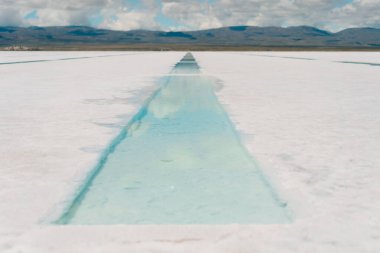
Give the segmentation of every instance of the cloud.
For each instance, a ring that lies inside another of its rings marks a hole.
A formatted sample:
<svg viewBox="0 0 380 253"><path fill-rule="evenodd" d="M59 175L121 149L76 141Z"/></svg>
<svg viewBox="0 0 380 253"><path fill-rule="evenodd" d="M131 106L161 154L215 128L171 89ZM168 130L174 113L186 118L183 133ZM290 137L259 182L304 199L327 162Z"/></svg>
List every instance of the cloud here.
<svg viewBox="0 0 380 253"><path fill-rule="evenodd" d="M334 31L350 27L368 26L375 27L380 27L380 0L357 0L353 1L345 0L217 0L210 4L206 1L188 3L189 1L165 0L163 10L164 14L182 24L186 24L190 29L238 25L273 26L287 26L308 25Z"/></svg>
<svg viewBox="0 0 380 253"><path fill-rule="evenodd" d="M357 0L341 8L338 8L332 11L332 15L330 17L330 22L339 26L338 28L353 27L375 27L380 28L380 1L376 0Z"/></svg>
<svg viewBox="0 0 380 253"><path fill-rule="evenodd" d="M19 26L23 24L23 19L20 13L17 9L10 7L0 7L0 25L3 24L13 26Z"/></svg>
<svg viewBox="0 0 380 253"><path fill-rule="evenodd" d="M115 4L114 8L103 8L101 13L104 18L104 22L98 25L101 27L106 28L120 30L143 29L163 29L156 21L156 17L160 11L160 6L156 0L140 0L137 8L133 5L128 5L128 3L123 2Z"/></svg>
<svg viewBox="0 0 380 253"><path fill-rule="evenodd" d="M183 28L188 29L186 30L204 29L223 26L215 14L213 8L206 2L198 2L194 1L192 2L186 1L164 0L162 3L162 13L166 16L177 22L175 23L181 24Z"/></svg>
<svg viewBox="0 0 380 253"><path fill-rule="evenodd" d="M0 25L27 26L33 25L44 26L71 25L95 25L99 27L122 30L137 29L169 29L168 25L162 20L171 21L171 28L194 30L236 25L277 26L285 26L308 25L335 31L348 27L359 27L363 26L380 27L380 0L374 0L197 0L191 1L185 0L58 0L0 0ZM35 12L35 18L25 18L30 12Z"/></svg>

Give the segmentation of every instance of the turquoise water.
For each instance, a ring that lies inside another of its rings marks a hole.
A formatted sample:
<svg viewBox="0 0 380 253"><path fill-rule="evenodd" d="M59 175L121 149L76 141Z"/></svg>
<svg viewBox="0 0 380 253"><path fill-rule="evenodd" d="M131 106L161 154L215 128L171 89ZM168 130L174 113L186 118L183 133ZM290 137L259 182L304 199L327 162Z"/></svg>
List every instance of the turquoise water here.
<svg viewBox="0 0 380 253"><path fill-rule="evenodd" d="M132 120L110 149L70 206L58 223L65 224L213 224L288 223L289 219L285 205L281 203L241 143L230 120L218 101L214 93L214 85L208 78L201 75L196 62L189 53L175 66L165 82Z"/></svg>

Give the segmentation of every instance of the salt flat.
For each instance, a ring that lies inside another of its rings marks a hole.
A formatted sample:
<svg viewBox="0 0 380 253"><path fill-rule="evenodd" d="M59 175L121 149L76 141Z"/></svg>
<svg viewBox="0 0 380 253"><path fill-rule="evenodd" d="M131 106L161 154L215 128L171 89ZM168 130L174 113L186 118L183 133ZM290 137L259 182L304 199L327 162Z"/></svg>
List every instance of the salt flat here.
<svg viewBox="0 0 380 253"><path fill-rule="evenodd" d="M379 63L380 53L252 52L202 52L194 53L203 73L215 79L219 86L217 96L239 131L246 146L293 213L293 223L284 225L193 225L133 226L129 225L103 226L59 226L50 224L62 211L85 177L97 162L101 152L128 122L144 101L157 87L157 80L169 72L172 66L183 56L185 52L93 52L5 53L1 52L0 62L39 60L49 59L55 61L0 65L0 200L0 252L235 252L380 252L380 190L378 186L380 179L380 85L380 67L342 62ZM91 58L65 60L61 58L95 57Z"/></svg>

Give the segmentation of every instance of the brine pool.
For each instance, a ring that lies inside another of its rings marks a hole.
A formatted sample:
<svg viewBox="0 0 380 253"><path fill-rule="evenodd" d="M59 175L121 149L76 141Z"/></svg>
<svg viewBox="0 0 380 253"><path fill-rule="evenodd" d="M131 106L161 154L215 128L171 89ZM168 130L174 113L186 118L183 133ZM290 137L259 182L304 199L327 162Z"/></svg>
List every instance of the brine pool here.
<svg viewBox="0 0 380 253"><path fill-rule="evenodd" d="M109 147L106 153L80 190L76 197L57 223L62 224L100 225L113 224L218 224L289 223L290 218L285 204L277 197L276 193L242 144L236 131L228 116L215 96L215 85L211 80L201 74L198 64L191 54L187 54L173 69L159 89L152 96Z"/></svg>

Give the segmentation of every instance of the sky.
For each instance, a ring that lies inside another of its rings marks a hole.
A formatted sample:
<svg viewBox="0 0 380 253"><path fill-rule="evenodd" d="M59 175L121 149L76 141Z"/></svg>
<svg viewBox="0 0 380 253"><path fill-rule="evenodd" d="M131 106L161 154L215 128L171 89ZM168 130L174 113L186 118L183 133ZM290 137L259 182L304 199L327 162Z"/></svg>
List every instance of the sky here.
<svg viewBox="0 0 380 253"><path fill-rule="evenodd" d="M146 29L153 30L196 30L229 26L247 25L258 26L279 26L283 27L305 25L312 26L331 31L338 31L346 28L357 27L373 27L380 28L380 0L181 0L37 0L0 0L0 26L50 26L83 25L118 30Z"/></svg>

